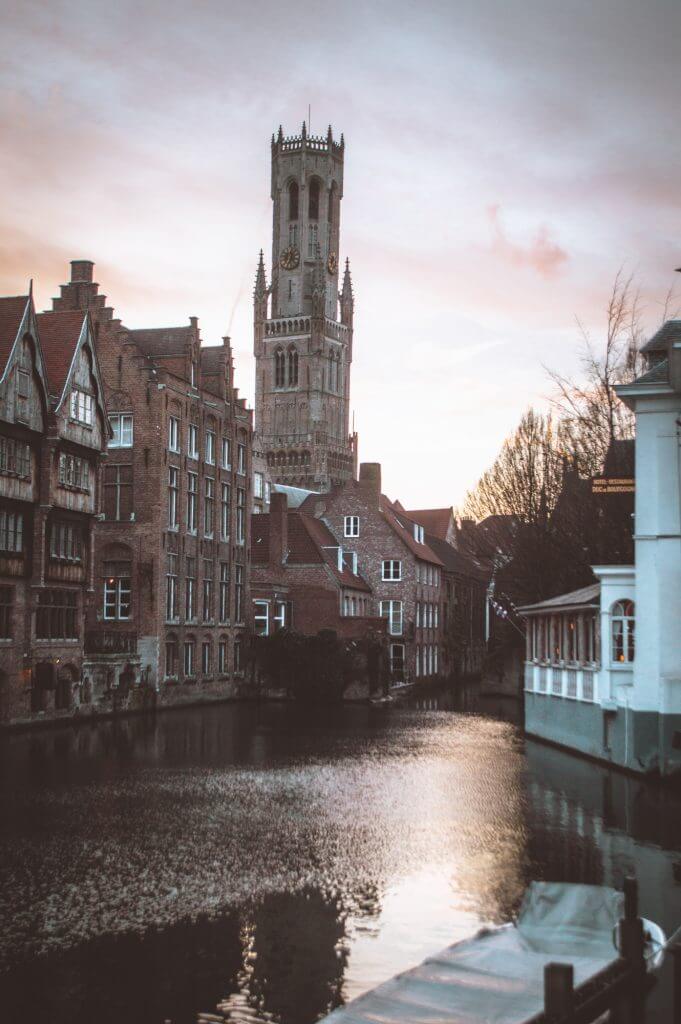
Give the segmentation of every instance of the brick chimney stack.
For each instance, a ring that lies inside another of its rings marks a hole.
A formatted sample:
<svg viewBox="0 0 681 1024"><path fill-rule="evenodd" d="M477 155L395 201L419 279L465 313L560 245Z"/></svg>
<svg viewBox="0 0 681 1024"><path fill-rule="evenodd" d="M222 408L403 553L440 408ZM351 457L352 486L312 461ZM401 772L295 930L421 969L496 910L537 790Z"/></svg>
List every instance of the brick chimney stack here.
<svg viewBox="0 0 681 1024"><path fill-rule="evenodd" d="M92 283L93 279L93 274L94 262L87 260L73 260L71 263L71 283Z"/></svg>
<svg viewBox="0 0 681 1024"><path fill-rule="evenodd" d="M288 552L288 506L286 494L273 491L271 495L269 517L269 561L271 566L281 566L284 562Z"/></svg>
<svg viewBox="0 0 681 1024"><path fill-rule="evenodd" d="M360 463L359 482L362 488L370 495L374 498L376 506L378 508L381 492L381 463Z"/></svg>

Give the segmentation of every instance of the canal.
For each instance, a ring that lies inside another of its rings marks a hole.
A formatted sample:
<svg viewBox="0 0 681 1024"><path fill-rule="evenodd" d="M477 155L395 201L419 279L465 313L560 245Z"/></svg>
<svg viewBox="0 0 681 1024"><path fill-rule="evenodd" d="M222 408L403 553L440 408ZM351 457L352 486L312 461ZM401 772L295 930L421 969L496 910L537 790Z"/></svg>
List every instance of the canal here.
<svg viewBox="0 0 681 1024"><path fill-rule="evenodd" d="M639 877L642 911L670 932L681 923L681 797L521 738L514 706L470 700L462 711L445 692L404 708L345 707L310 710L281 705L224 705L4 736L0 743L0 1018L8 1024L27 1020L55 1024L191 1024L199 1010L221 1013L227 1022L309 1024L334 1007L486 923L508 921L531 878L619 885L633 871ZM668 966L650 1004L649 1022L669 1024L671 996Z"/></svg>

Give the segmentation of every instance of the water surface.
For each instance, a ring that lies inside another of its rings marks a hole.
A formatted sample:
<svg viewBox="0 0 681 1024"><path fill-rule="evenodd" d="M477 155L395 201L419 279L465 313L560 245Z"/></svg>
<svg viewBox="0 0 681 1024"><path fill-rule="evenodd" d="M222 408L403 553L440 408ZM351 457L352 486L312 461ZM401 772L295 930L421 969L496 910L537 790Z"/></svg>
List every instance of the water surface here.
<svg viewBox="0 0 681 1024"><path fill-rule="evenodd" d="M638 873L643 911L670 931L681 922L681 798L535 743L525 742L500 701L481 710L455 711L447 695L433 695L410 709L347 707L313 711L287 706L226 705L4 737L0 744L0 1005L8 1022L39 1019L56 1024L189 1024L200 1010L220 1011L229 1022L311 1024L330 1009L485 924L510 919L530 878L620 884L626 873ZM666 1022L670 996L666 977L650 1003L649 1021Z"/></svg>

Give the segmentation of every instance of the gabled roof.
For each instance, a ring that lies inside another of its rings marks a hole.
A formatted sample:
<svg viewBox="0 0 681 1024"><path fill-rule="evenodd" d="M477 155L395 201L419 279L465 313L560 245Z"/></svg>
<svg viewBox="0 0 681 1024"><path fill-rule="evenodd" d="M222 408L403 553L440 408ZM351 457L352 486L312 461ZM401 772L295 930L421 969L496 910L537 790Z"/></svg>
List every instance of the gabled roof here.
<svg viewBox="0 0 681 1024"><path fill-rule="evenodd" d="M299 487L275 483L271 486L274 493L282 493L286 495L289 510L298 508L309 498L315 498L320 496L320 492L313 491Z"/></svg>
<svg viewBox="0 0 681 1024"><path fill-rule="evenodd" d="M28 295L21 296L5 297L0 298L0 378L4 375L8 361L21 327L30 299Z"/></svg>
<svg viewBox="0 0 681 1024"><path fill-rule="evenodd" d="M537 603L519 608L518 611L523 614L528 614L546 612L553 610L559 611L598 608L600 595L600 583L595 583L583 588Z"/></svg>
<svg viewBox="0 0 681 1024"><path fill-rule="evenodd" d="M487 579L490 571L473 555L460 551L451 544L437 537L426 534L426 539L430 548L440 559L446 571L455 572L481 581Z"/></svg>
<svg viewBox="0 0 681 1024"><path fill-rule="evenodd" d="M669 383L669 359L663 358L652 366L649 370L631 382L636 385L643 384Z"/></svg>
<svg viewBox="0 0 681 1024"><path fill-rule="evenodd" d="M437 555L424 543L420 543L415 539L413 529L415 523L398 503L391 502L385 495L381 495L379 505L380 511L393 530L412 553L421 560L440 566L441 562Z"/></svg>
<svg viewBox="0 0 681 1024"><path fill-rule="evenodd" d="M410 518L424 527L426 534L446 540L447 534L453 518L453 508L448 508L432 509L410 510L406 513Z"/></svg>
<svg viewBox="0 0 681 1024"><path fill-rule="evenodd" d="M360 575L354 575L348 568L339 571L337 561L338 543L325 523L311 516L302 514L297 510L289 510L287 514L288 549L287 565L327 565L337 580L342 586L370 592L370 588ZM252 564L257 565L268 565L270 556L270 548L269 544L271 515L267 513L253 515L251 520L252 540Z"/></svg>
<svg viewBox="0 0 681 1024"><path fill-rule="evenodd" d="M46 370L50 395L56 398L61 398L81 335L86 315L82 310L70 311L48 312L37 314L37 323Z"/></svg>
<svg viewBox="0 0 681 1024"><path fill-rule="evenodd" d="M191 343L194 338L194 332L191 325L177 327L167 327L147 329L133 329L128 332L130 336L147 356L158 357L183 355L187 344Z"/></svg>
<svg viewBox="0 0 681 1024"><path fill-rule="evenodd" d="M641 348L641 352L645 354L653 352L667 351L670 342L681 342L681 319L673 319L665 322L662 326L645 345Z"/></svg>

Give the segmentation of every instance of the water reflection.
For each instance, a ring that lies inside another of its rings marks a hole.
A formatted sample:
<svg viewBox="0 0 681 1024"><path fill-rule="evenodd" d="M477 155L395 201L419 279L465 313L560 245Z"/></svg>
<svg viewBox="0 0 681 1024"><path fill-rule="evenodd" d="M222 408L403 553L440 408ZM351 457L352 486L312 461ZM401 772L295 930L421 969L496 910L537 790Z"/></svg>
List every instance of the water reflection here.
<svg viewBox="0 0 681 1024"><path fill-rule="evenodd" d="M518 709L465 694L462 711L452 693L419 694L420 706L384 709L357 707L306 712L285 706L210 708L5 738L0 744L0 813L5 824L0 841L0 999L10 1021L39 1016L57 1024L125 1022L190 1024L198 1010L219 1011L226 1021L310 1024L333 1007L487 922L508 920L530 878L618 883L633 870L639 877L643 910L670 931L681 922L681 799L672 794L522 739L512 723ZM651 1021L661 1020L670 996L666 977L651 1005Z"/></svg>

